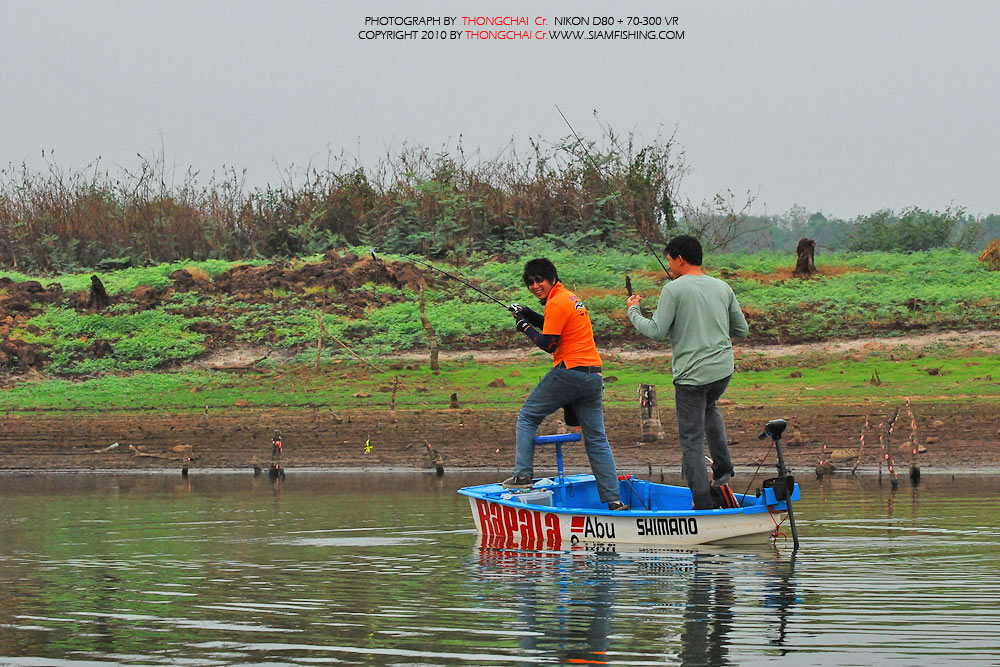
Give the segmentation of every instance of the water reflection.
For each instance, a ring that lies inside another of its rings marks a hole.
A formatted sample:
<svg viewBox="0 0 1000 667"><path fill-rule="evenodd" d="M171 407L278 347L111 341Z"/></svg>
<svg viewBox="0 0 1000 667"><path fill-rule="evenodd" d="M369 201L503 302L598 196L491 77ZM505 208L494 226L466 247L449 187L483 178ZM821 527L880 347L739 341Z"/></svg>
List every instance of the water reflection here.
<svg viewBox="0 0 1000 667"><path fill-rule="evenodd" d="M707 562L702 562L700 567L696 556L694 578L688 589L684 626L681 642L682 647L680 657L683 664L701 664L718 665L729 664L727 657L729 652L727 638L732 629L735 592L731 578L725 568L709 567Z"/></svg>
<svg viewBox="0 0 1000 667"><path fill-rule="evenodd" d="M613 664L626 660L646 660L652 657L688 665L732 665L730 655L736 608L756 606L751 600L741 598L733 575L747 579L741 586L764 591L761 612L773 618L771 644L779 649L784 648L789 618L801 600L794 577L794 557L785 559L777 549L767 549L750 554L734 555L699 547L691 549L639 549L626 545L558 550L537 542L523 545L508 537L479 537L471 562L481 581L497 583L508 582L511 595L517 602L519 664L536 665L541 655L562 663ZM635 627L639 620L648 627Z"/></svg>
<svg viewBox="0 0 1000 667"><path fill-rule="evenodd" d="M507 537L484 538L479 536L473 564L482 570L481 579L488 582L499 574L512 582L511 587L517 604L519 661L514 664L529 665L537 664L538 656L555 656L562 662L606 664L615 592L617 585L613 553L595 552L588 554L526 549Z"/></svg>
<svg viewBox="0 0 1000 667"><path fill-rule="evenodd" d="M780 559L780 552L776 552L779 557L773 561L773 577L766 587L764 598L765 606L775 611L776 622L772 633L771 644L780 650L780 655L786 655L786 634L794 605L800 603L801 599L794 576L796 552L792 552L786 560Z"/></svg>

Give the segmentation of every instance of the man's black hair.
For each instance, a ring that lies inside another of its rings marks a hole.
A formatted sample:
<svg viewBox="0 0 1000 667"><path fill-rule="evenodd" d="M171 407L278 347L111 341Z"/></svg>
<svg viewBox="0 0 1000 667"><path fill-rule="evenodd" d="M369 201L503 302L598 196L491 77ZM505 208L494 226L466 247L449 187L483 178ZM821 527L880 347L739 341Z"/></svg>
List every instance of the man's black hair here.
<svg viewBox="0 0 1000 667"><path fill-rule="evenodd" d="M539 278L550 281L553 285L559 280L555 265L548 258L539 258L530 260L526 264L522 276L522 280L526 285L529 278Z"/></svg>
<svg viewBox="0 0 1000 667"><path fill-rule="evenodd" d="M688 235L680 235L673 238L666 244L665 251L668 256L675 258L681 258L691 265L701 266L703 261L703 252L701 244L695 237Z"/></svg>

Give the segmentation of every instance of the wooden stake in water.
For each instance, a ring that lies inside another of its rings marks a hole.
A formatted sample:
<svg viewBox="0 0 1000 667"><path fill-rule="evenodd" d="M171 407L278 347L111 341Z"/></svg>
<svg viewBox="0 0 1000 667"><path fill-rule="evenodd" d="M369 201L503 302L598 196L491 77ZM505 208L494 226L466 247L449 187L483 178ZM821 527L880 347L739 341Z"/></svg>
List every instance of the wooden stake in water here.
<svg viewBox="0 0 1000 667"><path fill-rule="evenodd" d="M658 416L656 390L655 385L643 384L638 384L638 390L640 413L640 441L645 442L653 442L660 438L662 431L662 425Z"/></svg>
<svg viewBox="0 0 1000 667"><path fill-rule="evenodd" d="M890 482L893 489L898 488L898 476L895 469L894 462L894 458L891 453L891 438L900 410L897 406L889 423L885 437L882 443L882 456L887 467L890 478ZM879 481L881 484L881 463L880 461Z"/></svg>
<svg viewBox="0 0 1000 667"><path fill-rule="evenodd" d="M882 475L883 463L886 458L886 448L884 435L885 431L885 423L880 421L879 428L879 433L880 449L878 475L879 484L881 485L882 481Z"/></svg>
<svg viewBox="0 0 1000 667"><path fill-rule="evenodd" d="M855 463L851 471L854 475L861 462L866 442L865 439L865 434L869 426L869 417L867 414L866 417L865 422L860 435L860 444Z"/></svg>
<svg viewBox="0 0 1000 667"><path fill-rule="evenodd" d="M913 484L919 483L920 478L919 455L919 446L917 440L917 426L913 413L909 397L906 397L907 412L910 419L910 425L911 429L909 443L911 451L910 478Z"/></svg>
<svg viewBox="0 0 1000 667"><path fill-rule="evenodd" d="M442 456L432 447L429 443L425 442L427 450L431 463L435 467L437 476L444 476L444 469Z"/></svg>

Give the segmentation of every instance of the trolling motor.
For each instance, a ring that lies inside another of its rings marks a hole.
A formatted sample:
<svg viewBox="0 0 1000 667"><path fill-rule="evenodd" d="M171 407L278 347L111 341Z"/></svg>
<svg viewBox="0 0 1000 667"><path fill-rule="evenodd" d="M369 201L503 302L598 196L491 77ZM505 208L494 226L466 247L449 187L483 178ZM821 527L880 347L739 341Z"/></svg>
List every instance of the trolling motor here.
<svg viewBox="0 0 1000 667"><path fill-rule="evenodd" d="M778 477L764 481L764 486L771 486L774 490L776 500L785 500L788 508L790 526L792 531L794 550L797 551L799 547L799 542L792 504L791 497L794 490L794 477L789 475L784 460L780 442L781 437L788 424L783 419L769 420L765 425L764 432L760 434L759 439L762 440L768 437L772 438L777 452L777 467Z"/></svg>

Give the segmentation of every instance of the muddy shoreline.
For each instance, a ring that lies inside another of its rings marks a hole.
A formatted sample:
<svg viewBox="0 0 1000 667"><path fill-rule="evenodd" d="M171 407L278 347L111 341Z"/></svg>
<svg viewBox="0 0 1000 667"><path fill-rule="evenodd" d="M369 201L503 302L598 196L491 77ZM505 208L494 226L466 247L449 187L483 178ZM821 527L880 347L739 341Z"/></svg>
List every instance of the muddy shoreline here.
<svg viewBox="0 0 1000 667"><path fill-rule="evenodd" d="M445 469L509 472L513 459L514 415L509 411L477 409L391 411L255 410L235 409L211 414L135 414L50 416L42 415L6 415L0 424L0 471L178 471L186 462L192 470L252 470L254 463L265 467L270 460L272 432L280 428L285 442L282 464L286 469L406 471L435 469L433 454L439 454ZM782 444L788 465L800 474L814 471L819 462L830 459L838 471L854 468L866 415L871 421L858 470L877 470L880 452L878 423L889 420L896 406L843 405L839 406L747 406L736 404L723 407L734 461L738 468L755 468L763 458L762 471L774 470L774 449L757 437L767 419L782 417L790 422ZM913 404L921 471L973 471L1000 468L1000 415L993 405ZM654 442L641 442L637 409L628 408L607 408L606 425L620 471L644 474L676 470L681 463L672 414L661 411L663 437ZM902 477L909 471L911 422L904 408L889 443L889 451ZM563 452L567 471L586 471L588 467L582 445L566 445ZM541 448L536 454L536 475L554 470L554 455ZM538 433L557 433L562 423L550 417Z"/></svg>

